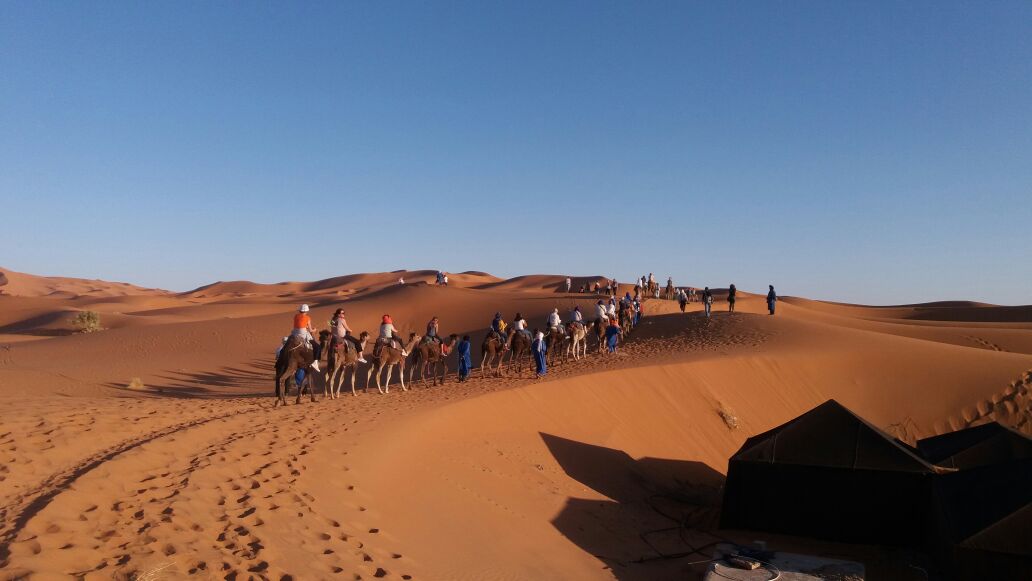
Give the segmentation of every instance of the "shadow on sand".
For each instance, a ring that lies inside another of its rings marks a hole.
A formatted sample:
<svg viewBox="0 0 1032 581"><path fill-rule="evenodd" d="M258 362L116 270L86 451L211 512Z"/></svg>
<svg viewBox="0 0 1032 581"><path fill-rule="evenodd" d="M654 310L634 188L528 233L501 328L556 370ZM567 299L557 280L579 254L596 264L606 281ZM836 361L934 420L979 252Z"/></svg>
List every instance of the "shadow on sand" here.
<svg viewBox="0 0 1032 581"><path fill-rule="evenodd" d="M717 527L724 476L701 462L650 458L634 459L625 452L541 433L543 441L567 475L609 500L570 498L561 512L552 522L561 533L588 553L603 561L617 579L624 581L699 578L706 567L689 563L709 558L711 546L722 539L709 533Z"/></svg>
<svg viewBox="0 0 1032 581"><path fill-rule="evenodd" d="M248 397L268 397L273 393L274 361L254 360L248 366L227 366L215 371L200 371L196 372L178 371L167 372L159 377L160 381L156 383L148 383L144 387L135 389L119 383L106 383L105 387L136 395L145 395L174 398L225 398ZM317 378L317 387L321 395L322 388L321 379Z"/></svg>

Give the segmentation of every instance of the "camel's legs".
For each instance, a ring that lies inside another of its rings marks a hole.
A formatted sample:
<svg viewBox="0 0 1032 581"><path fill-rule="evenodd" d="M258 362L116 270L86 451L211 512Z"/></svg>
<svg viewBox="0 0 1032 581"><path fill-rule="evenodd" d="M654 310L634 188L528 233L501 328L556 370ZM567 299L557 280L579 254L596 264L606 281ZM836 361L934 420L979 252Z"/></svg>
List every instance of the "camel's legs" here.
<svg viewBox="0 0 1032 581"><path fill-rule="evenodd" d="M351 377L351 390L353 396L357 396L356 389L355 390L356 379L358 371L358 365L357 362L352 370Z"/></svg>
<svg viewBox="0 0 1032 581"><path fill-rule="evenodd" d="M400 383L403 391L409 391L405 384L404 376L405 363L403 359L399 365L399 369L400 373L399 374Z"/></svg>

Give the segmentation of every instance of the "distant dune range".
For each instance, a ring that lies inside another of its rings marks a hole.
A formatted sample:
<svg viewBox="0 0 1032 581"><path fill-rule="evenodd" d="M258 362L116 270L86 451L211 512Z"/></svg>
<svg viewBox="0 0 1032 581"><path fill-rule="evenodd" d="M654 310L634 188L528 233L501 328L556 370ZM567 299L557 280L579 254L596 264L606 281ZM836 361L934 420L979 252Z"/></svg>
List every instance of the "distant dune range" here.
<svg viewBox="0 0 1032 581"><path fill-rule="evenodd" d="M473 334L475 364L486 327L497 310L509 321L517 310L539 327L554 306L565 316L577 304L589 316L597 296L560 292L566 275L530 275L504 280L482 272L450 273L448 288L433 286L433 270L357 274L305 283L219 282L182 293L97 281L0 272L0 580L27 574L132 578L150 574L283 578L351 578L474 579L688 579L702 570L676 561L635 562L652 551L640 534L669 525L652 507L657 492L690 489L699 502L688 523L698 529L698 544L704 544L728 457L751 435L769 429L832 397L906 442L994 419L1032 434L1032 306L1009 307L962 301L875 307L782 297L775 317L767 316L762 294L742 293L732 316L721 293L708 323L695 303L683 315L672 301L647 300L647 317L619 355L557 365L545 380L490 378L403 391L272 409L272 355L300 302L311 304L315 323L324 327L336 307L345 309L352 329L374 332L383 313L390 313L402 333L421 332L430 316L440 316L442 333ZM98 312L105 331L75 334L69 321L83 309ZM865 549L855 548L857 558L870 558L869 570L898 573ZM602 276L578 276L573 287L604 280Z"/></svg>

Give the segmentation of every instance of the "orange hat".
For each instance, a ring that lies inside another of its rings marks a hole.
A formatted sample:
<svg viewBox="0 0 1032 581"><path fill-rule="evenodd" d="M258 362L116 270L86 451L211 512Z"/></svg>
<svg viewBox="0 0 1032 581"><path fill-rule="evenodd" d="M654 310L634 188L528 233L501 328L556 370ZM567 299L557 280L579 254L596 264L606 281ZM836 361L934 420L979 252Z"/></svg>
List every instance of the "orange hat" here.
<svg viewBox="0 0 1032 581"><path fill-rule="evenodd" d="M385 314L382 320L383 324L392 324L392 320L390 316L390 315Z"/></svg>

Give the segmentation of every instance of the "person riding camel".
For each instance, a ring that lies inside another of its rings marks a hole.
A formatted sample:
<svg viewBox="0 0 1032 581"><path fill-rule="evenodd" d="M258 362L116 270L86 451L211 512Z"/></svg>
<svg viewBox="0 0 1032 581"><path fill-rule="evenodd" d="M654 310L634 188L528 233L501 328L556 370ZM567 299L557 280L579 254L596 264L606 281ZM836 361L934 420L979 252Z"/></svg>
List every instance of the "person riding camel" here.
<svg viewBox="0 0 1032 581"><path fill-rule="evenodd" d="M525 320L519 312L514 316L512 326L516 331L525 334L528 338L532 338L530 331L527 329L527 325Z"/></svg>
<svg viewBox="0 0 1032 581"><path fill-rule="evenodd" d="M580 310L579 306L575 306L570 314L570 318L572 323L578 323L583 325L583 315Z"/></svg>
<svg viewBox="0 0 1032 581"><path fill-rule="evenodd" d="M607 315L610 320L617 320L617 306L614 298L610 298L607 307Z"/></svg>
<svg viewBox="0 0 1032 581"><path fill-rule="evenodd" d="M604 325L608 323L609 316L605 304L602 300L599 300L596 305L596 319L598 323Z"/></svg>
<svg viewBox="0 0 1032 581"><path fill-rule="evenodd" d="M352 331L347 324L344 309L338 308L335 312L330 322L333 340L337 343L346 346L349 341L354 347L358 355L357 361L361 363L367 363L363 356L361 342L352 335Z"/></svg>
<svg viewBox="0 0 1032 581"><path fill-rule="evenodd" d="M443 343L438 335L439 327L439 320L437 316L435 316L427 323L426 330L426 342L434 341L439 345Z"/></svg>
<svg viewBox="0 0 1032 581"><path fill-rule="evenodd" d="M561 333L559 334L565 334L565 330L563 327L558 307L555 307L548 317L547 323L550 331L556 329Z"/></svg>
<svg viewBox="0 0 1032 581"><path fill-rule="evenodd" d="M504 343L506 339L506 325L500 312L496 312L490 326L491 333L496 336Z"/></svg>
<svg viewBox="0 0 1032 581"><path fill-rule="evenodd" d="M294 314L293 325L291 335L300 337L304 342L306 348L314 351L315 359L311 365L316 371L320 371L318 365L319 353L315 351L313 344L314 342L314 333L315 329L312 325L311 318L308 314L310 310L308 304L302 304L299 308L298 313Z"/></svg>
<svg viewBox="0 0 1032 581"><path fill-rule="evenodd" d="M398 347L402 349L402 356L407 357L408 353L404 348L401 338L393 324L392 320L389 314L384 314L380 327L379 336L377 340L377 356L384 345L389 345L393 346L395 339L398 343Z"/></svg>

